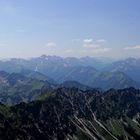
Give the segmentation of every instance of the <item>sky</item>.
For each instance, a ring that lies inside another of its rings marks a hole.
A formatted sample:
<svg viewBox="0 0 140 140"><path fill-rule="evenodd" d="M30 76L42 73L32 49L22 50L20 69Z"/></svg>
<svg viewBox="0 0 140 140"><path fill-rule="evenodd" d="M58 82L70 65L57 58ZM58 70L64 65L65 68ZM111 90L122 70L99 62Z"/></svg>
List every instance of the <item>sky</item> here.
<svg viewBox="0 0 140 140"><path fill-rule="evenodd" d="M0 0L0 58L5 58L18 57L23 58L34 57L39 56L43 54L48 55L56 55L66 57L70 56L75 57L82 57L86 56L99 57L106 57L119 58L134 57L138 58L140 55L140 0Z"/></svg>

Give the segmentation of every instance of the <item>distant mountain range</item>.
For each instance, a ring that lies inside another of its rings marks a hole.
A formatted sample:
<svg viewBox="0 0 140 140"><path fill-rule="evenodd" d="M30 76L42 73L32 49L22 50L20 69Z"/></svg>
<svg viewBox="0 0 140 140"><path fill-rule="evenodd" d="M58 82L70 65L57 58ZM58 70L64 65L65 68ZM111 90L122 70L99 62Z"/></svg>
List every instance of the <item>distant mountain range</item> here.
<svg viewBox="0 0 140 140"><path fill-rule="evenodd" d="M36 72L38 72L46 76L49 76L52 81L60 84L66 81L75 81L93 88L101 88L105 89L114 88L124 88L132 86L138 88L140 87L140 77L139 73L140 69L140 59L138 59L130 58L125 60L119 61L114 61L110 59L104 58L94 58L90 57L76 58L72 57L64 58L56 56L49 56L43 55L40 57L32 58L27 60L25 59L18 59L14 58L6 61L0 61L0 70L6 71L10 73L14 72L17 73L22 73L23 71L30 70Z"/></svg>
<svg viewBox="0 0 140 140"><path fill-rule="evenodd" d="M120 71L126 74L134 80L136 81L140 81L140 59L130 58L124 60L118 61L117 61L111 64L105 68L105 70L114 72L115 71Z"/></svg>

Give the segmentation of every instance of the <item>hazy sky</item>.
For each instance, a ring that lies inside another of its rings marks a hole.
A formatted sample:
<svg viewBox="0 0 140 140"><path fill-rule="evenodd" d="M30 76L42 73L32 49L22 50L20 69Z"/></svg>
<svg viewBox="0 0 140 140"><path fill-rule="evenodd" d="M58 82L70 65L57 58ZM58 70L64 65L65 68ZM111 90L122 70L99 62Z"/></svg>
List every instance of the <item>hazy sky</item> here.
<svg viewBox="0 0 140 140"><path fill-rule="evenodd" d="M69 56L77 56L75 57L87 56L120 57L139 57L140 53L140 0L0 0L0 58L19 57L29 57L38 56L42 54L50 55Z"/></svg>

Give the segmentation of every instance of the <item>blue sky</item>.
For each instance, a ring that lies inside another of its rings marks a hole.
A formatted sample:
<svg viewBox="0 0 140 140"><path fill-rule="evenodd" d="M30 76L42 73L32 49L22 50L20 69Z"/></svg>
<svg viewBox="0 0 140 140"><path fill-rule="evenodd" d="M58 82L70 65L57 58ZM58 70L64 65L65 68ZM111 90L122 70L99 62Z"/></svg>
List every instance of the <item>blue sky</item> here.
<svg viewBox="0 0 140 140"><path fill-rule="evenodd" d="M138 0L0 0L0 58L19 57L30 57L39 56L43 54L49 55L70 56L80 57L84 56L103 57L112 57L116 58L133 57L139 57L140 53L140 1Z"/></svg>

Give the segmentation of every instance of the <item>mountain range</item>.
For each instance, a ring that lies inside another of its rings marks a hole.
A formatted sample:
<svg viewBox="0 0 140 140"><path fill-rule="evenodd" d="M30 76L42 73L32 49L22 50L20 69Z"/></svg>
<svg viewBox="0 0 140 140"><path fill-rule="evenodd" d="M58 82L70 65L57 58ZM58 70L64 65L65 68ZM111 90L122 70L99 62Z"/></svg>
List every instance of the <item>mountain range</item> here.
<svg viewBox="0 0 140 140"><path fill-rule="evenodd" d="M23 140L38 140L42 139L55 140L67 140L65 139L74 140L140 140L140 118L139 114L140 110L140 90L130 88L119 90L111 89L105 92L93 89L94 90L90 90L84 91L77 88L58 88L50 92L46 92L42 93L42 95L38 97L38 100L28 103L21 103L17 105L11 106L0 104L0 138L3 140L12 140L16 139Z"/></svg>
<svg viewBox="0 0 140 140"><path fill-rule="evenodd" d="M7 60L1 60L0 63L0 140L38 140L42 139L55 140L140 140L140 88L139 72L140 68L139 66L140 62L139 59L130 58L125 60L113 61L109 59L101 58L93 58L89 57L81 58L64 58L56 56L44 56L28 59L18 59L14 58Z"/></svg>
<svg viewBox="0 0 140 140"><path fill-rule="evenodd" d="M42 55L42 56L29 59L19 59L13 58L8 60L0 61L0 70L5 71L11 73L13 72L18 73L22 73L24 69L24 71L28 70L38 72L48 77L53 81L60 84L66 81L76 81L82 84L89 86L93 88L101 88L105 89L114 88L124 88L132 86L138 88L140 87L139 70L140 72L140 59L130 58L123 60L121 60L117 61L105 58L96 58L90 57L76 58L72 57L64 58L56 56L50 56Z"/></svg>
<svg viewBox="0 0 140 140"><path fill-rule="evenodd" d="M117 61L113 63L107 67L105 69L109 71L114 71L112 72L116 71L120 71L123 72L129 76L131 78L136 81L140 81L140 72L139 74L140 68L140 59L130 58L127 59L118 61Z"/></svg>

